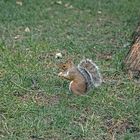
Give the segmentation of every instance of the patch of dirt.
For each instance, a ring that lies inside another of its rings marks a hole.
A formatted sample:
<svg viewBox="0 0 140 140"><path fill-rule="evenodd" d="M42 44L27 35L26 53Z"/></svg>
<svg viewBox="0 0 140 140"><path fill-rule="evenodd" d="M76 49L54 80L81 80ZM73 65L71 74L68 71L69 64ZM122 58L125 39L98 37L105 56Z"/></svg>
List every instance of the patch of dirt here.
<svg viewBox="0 0 140 140"><path fill-rule="evenodd" d="M80 110L80 108L77 104L71 103L69 104L69 108L73 110L78 110L76 111Z"/></svg>
<svg viewBox="0 0 140 140"><path fill-rule="evenodd" d="M136 132L140 132L140 129L139 128L134 126L133 122L128 121L127 119L117 120L112 119L108 119L107 121L106 119L105 125L107 129L107 132L112 135L117 133L118 134L122 134L129 130L131 133Z"/></svg>
<svg viewBox="0 0 140 140"><path fill-rule="evenodd" d="M75 117L73 118L74 122L80 124L78 123L82 124L85 124L87 121L92 119L93 111L88 107L86 107L82 112L80 116L79 117ZM89 117L90 116L92 117Z"/></svg>
<svg viewBox="0 0 140 140"><path fill-rule="evenodd" d="M16 91L12 94L15 96L20 100L23 102L27 102L27 101L31 100L32 96L31 97L31 93L21 93L17 91Z"/></svg>
<svg viewBox="0 0 140 140"><path fill-rule="evenodd" d="M98 52L97 57L98 59L102 59L106 61L112 60L113 53L111 52L107 53L103 53L99 54Z"/></svg>
<svg viewBox="0 0 140 140"><path fill-rule="evenodd" d="M46 94L42 92L37 92L39 93L31 93L27 94L29 93L23 94L24 95L17 93L13 95L18 97L17 98L23 102L27 102L31 100L34 102L39 105L49 105L49 106L58 104L60 100L60 96L58 95L46 95Z"/></svg>
<svg viewBox="0 0 140 140"><path fill-rule="evenodd" d="M42 138L38 136L34 135L32 135L31 137L30 135L30 140L45 140L45 138Z"/></svg>
<svg viewBox="0 0 140 140"><path fill-rule="evenodd" d="M49 105L50 106L58 104L60 100L60 96L58 95L47 95L40 93L36 94L34 97L34 101L39 105Z"/></svg>

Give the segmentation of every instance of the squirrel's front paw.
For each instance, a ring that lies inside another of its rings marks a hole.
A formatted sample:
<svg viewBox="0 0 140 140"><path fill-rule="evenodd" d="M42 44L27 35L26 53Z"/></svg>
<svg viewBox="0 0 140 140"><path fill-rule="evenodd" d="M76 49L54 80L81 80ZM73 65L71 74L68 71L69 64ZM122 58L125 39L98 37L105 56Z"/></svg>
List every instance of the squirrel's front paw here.
<svg viewBox="0 0 140 140"><path fill-rule="evenodd" d="M63 74L61 71L58 75L58 76L62 76Z"/></svg>

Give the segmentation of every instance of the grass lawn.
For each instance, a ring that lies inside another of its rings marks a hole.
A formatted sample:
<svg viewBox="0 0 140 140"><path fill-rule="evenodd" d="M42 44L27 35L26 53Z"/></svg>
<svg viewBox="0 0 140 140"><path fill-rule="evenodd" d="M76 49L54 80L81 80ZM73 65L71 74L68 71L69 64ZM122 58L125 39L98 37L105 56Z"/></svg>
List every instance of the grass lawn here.
<svg viewBox="0 0 140 140"><path fill-rule="evenodd" d="M131 36L136 27L140 17L140 0L59 0L22 0L22 3L15 0L0 0L0 139L3 140L140 140L140 86L129 80L128 76L122 69L122 63L129 48L131 41ZM68 90L68 86L69 82L61 79L57 76L58 70L57 64L71 57L77 65L83 57L93 59L99 66L105 82L99 88L95 89L85 96L73 96ZM60 51L63 55L62 59L56 59L54 55Z"/></svg>

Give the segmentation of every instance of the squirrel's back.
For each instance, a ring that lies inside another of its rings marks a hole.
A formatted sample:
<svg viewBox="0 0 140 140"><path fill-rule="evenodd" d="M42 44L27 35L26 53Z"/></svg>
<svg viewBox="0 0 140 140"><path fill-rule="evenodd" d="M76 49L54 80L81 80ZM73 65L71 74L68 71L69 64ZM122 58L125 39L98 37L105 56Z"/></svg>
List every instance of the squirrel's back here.
<svg viewBox="0 0 140 140"><path fill-rule="evenodd" d="M89 88L94 86L95 87L99 86L102 82L102 78L100 73L99 70L98 66L91 60L89 59L85 59L83 60L82 60L78 66L79 71L82 73L86 80Z"/></svg>

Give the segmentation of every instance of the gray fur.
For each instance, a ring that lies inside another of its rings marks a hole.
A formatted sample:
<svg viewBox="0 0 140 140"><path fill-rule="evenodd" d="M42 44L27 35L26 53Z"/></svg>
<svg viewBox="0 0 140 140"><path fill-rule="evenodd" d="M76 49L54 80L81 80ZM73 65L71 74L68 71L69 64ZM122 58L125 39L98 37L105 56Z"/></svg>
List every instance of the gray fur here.
<svg viewBox="0 0 140 140"><path fill-rule="evenodd" d="M86 59L82 60L78 66L78 69L84 77L86 79L87 85L88 86L87 89L90 89L92 87L96 87L100 86L102 82L102 78L100 73L99 70L98 66L91 60L89 59Z"/></svg>

